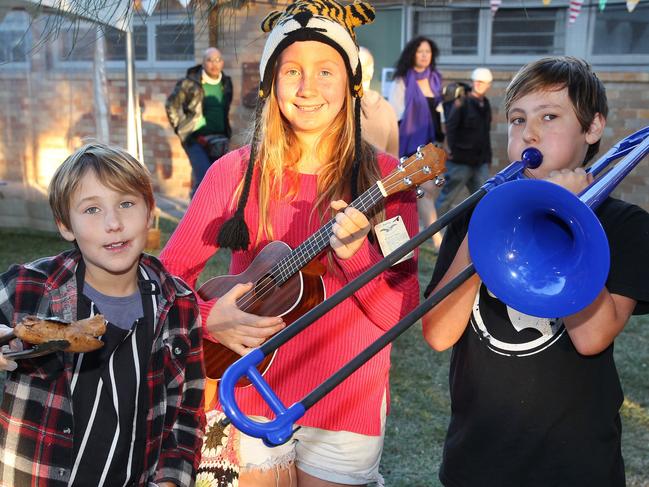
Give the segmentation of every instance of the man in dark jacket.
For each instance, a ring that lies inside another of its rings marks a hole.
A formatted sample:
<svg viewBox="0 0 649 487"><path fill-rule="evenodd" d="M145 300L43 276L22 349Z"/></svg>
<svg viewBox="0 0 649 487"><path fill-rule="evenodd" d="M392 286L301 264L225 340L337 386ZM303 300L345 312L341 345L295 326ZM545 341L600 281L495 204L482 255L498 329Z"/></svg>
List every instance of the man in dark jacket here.
<svg viewBox="0 0 649 487"><path fill-rule="evenodd" d="M469 93L456 99L450 109L446 123L446 132L449 155L446 165L445 183L436 201L437 214L441 215L448 211L461 190L466 186L470 193L474 193L487 180L492 156L490 137L490 127L492 115L489 101L485 96L491 85L493 79L491 71L486 68L476 68L472 74L472 86Z"/></svg>
<svg viewBox="0 0 649 487"><path fill-rule="evenodd" d="M222 70L224 64L220 51L213 46L205 51L202 64L188 69L186 76L177 83L166 103L166 112L171 125L178 136L189 158L192 168L192 196L212 163L227 152L231 131L229 120L229 111L233 94L231 78L225 75Z"/></svg>

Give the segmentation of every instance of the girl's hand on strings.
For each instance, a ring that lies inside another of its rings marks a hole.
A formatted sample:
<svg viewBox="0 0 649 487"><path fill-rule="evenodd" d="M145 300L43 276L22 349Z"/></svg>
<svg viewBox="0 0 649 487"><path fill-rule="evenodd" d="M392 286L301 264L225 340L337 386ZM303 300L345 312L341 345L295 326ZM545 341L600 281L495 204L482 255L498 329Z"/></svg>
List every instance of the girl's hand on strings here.
<svg viewBox="0 0 649 487"><path fill-rule="evenodd" d="M332 228L333 234L330 239L330 243L332 248L338 257L343 260L351 258L360 248L369 233L370 227L370 223L364 214L358 210L349 206L342 200L338 200L331 203L331 208L338 212L335 217L335 221Z"/></svg>
<svg viewBox="0 0 649 487"><path fill-rule="evenodd" d="M253 287L252 283L236 285L219 299L212 308L207 319L206 326L208 333L226 347L243 356L253 349L258 347L269 338L278 332L286 326L281 317L263 317L242 311L239 306L249 305L256 298L251 291Z"/></svg>

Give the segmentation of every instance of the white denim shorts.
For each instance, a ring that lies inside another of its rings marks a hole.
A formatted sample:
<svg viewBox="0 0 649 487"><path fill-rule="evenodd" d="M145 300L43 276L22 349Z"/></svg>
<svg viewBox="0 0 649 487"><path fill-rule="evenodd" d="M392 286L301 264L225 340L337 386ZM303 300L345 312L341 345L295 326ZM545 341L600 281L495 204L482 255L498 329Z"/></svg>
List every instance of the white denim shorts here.
<svg viewBox="0 0 649 487"><path fill-rule="evenodd" d="M295 433L290 441L277 447L266 447L261 440L241 433L240 440L240 458L242 470L267 470L286 467L293 461L301 471L320 479L341 484L358 485L373 483L378 487L382 487L385 483L379 472L379 465L383 447L386 416L386 401L384 396L381 412L381 436L370 436L344 431L332 431L309 427L302 427ZM259 421L265 418L254 418Z"/></svg>

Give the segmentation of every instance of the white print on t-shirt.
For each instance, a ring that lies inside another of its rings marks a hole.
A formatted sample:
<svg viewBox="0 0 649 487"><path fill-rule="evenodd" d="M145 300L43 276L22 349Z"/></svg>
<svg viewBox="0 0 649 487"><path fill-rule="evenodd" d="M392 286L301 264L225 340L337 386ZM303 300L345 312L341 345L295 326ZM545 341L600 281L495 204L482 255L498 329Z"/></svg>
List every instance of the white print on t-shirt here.
<svg viewBox="0 0 649 487"><path fill-rule="evenodd" d="M538 338L522 343L509 343L494 337L485 324L480 310L480 292L478 292L474 303L471 323L474 331L484 339L488 345L489 349L496 353L511 356L526 356L533 355L542 351L551 345L566 331L561 319L540 318L524 314L507 306L507 314L512 327L518 332L527 329L535 329L541 334ZM489 292L491 298L496 299L494 295Z"/></svg>

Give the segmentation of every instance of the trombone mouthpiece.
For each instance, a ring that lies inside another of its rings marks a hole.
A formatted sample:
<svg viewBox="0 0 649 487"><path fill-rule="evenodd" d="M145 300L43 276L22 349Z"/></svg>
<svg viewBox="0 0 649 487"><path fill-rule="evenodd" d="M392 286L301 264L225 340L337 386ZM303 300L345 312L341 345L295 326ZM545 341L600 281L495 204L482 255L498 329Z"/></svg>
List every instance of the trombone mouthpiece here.
<svg viewBox="0 0 649 487"><path fill-rule="evenodd" d="M521 158L525 163L526 167L530 169L534 169L540 166L543 160L543 156L539 150L535 148L531 147L526 149L522 152Z"/></svg>

